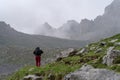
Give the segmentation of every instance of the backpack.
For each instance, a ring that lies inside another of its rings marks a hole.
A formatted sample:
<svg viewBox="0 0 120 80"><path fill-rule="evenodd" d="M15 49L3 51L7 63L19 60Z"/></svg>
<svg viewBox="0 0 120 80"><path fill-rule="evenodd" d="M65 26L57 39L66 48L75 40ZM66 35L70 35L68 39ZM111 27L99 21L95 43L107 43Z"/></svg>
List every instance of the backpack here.
<svg viewBox="0 0 120 80"><path fill-rule="evenodd" d="M38 56L42 56L40 55L44 53L43 52L42 50L35 50L33 53Z"/></svg>

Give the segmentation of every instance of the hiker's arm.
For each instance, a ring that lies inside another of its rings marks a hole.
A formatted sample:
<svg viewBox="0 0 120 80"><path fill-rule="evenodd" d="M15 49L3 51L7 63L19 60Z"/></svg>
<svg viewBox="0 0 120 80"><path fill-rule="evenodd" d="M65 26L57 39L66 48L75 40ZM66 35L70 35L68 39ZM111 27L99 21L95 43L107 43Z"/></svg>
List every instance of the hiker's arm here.
<svg viewBox="0 0 120 80"><path fill-rule="evenodd" d="M41 49L41 54L43 54L43 51Z"/></svg>
<svg viewBox="0 0 120 80"><path fill-rule="evenodd" d="M33 53L35 56L35 51Z"/></svg>

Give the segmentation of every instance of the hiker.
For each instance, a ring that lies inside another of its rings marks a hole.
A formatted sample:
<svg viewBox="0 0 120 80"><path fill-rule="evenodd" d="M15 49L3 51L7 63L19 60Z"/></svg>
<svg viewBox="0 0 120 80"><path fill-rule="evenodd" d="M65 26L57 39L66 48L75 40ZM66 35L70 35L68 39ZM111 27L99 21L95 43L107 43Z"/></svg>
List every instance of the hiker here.
<svg viewBox="0 0 120 80"><path fill-rule="evenodd" d="M34 50L33 54L35 55L36 65L38 67L40 67L41 63L41 54L43 54L43 51L38 47Z"/></svg>

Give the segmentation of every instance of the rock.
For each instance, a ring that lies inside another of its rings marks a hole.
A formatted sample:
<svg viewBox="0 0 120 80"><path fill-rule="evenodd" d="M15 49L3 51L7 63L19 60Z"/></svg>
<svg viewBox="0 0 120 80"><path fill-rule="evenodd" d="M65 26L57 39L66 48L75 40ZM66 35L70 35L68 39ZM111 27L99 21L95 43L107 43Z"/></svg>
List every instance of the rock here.
<svg viewBox="0 0 120 80"><path fill-rule="evenodd" d="M114 47L110 47L107 51L107 56L106 54L103 58L103 62L101 63L106 64L109 66L113 64L113 62L115 59L116 58L120 56L120 51L118 50L114 50L113 51Z"/></svg>
<svg viewBox="0 0 120 80"><path fill-rule="evenodd" d="M76 54L76 50L72 48L70 48L68 49L63 51L58 55L57 56L57 60L56 58L57 61L62 59L63 58L70 56L72 56Z"/></svg>
<svg viewBox="0 0 120 80"><path fill-rule="evenodd" d="M86 48L81 49L78 53L77 51L76 55L83 54L85 51L86 53Z"/></svg>
<svg viewBox="0 0 120 80"><path fill-rule="evenodd" d="M117 41L118 41L118 39L114 39L114 40L109 41L113 43Z"/></svg>
<svg viewBox="0 0 120 80"><path fill-rule="evenodd" d="M88 45L84 46L88 48L90 46Z"/></svg>
<svg viewBox="0 0 120 80"><path fill-rule="evenodd" d="M102 50L102 48L100 48L98 49L93 53L100 53Z"/></svg>
<svg viewBox="0 0 120 80"><path fill-rule="evenodd" d="M54 75L50 73L48 76L48 79L51 80L55 80L55 75Z"/></svg>
<svg viewBox="0 0 120 80"><path fill-rule="evenodd" d="M60 57L59 57L55 60L58 61L60 61L64 58Z"/></svg>
<svg viewBox="0 0 120 80"><path fill-rule="evenodd" d="M107 53L108 54L103 57L103 62L101 63L105 64L109 65L108 66L112 64L113 60L114 59L111 59L110 55L112 51L114 48L115 47L110 47L109 49L108 47Z"/></svg>
<svg viewBox="0 0 120 80"><path fill-rule="evenodd" d="M30 68L28 71L30 72L34 70L34 68Z"/></svg>
<svg viewBox="0 0 120 80"><path fill-rule="evenodd" d="M84 64L80 69L79 71L90 71L88 70L92 69L94 68L90 65Z"/></svg>
<svg viewBox="0 0 120 80"><path fill-rule="evenodd" d="M120 46L120 42L118 42L113 45L117 46Z"/></svg>
<svg viewBox="0 0 120 80"><path fill-rule="evenodd" d="M90 47L90 50L93 50L97 47Z"/></svg>
<svg viewBox="0 0 120 80"><path fill-rule="evenodd" d="M120 80L120 74L114 72L106 69L95 69L91 66L89 65L85 65L87 66L82 66L84 67L80 68L80 70L74 72L69 74L64 77L64 80Z"/></svg>
<svg viewBox="0 0 120 80"><path fill-rule="evenodd" d="M30 75L26 76L22 79L25 80L42 80L44 79L40 76L33 75Z"/></svg>
<svg viewBox="0 0 120 80"><path fill-rule="evenodd" d="M103 46L107 45L106 44L106 42L102 42L98 45Z"/></svg>

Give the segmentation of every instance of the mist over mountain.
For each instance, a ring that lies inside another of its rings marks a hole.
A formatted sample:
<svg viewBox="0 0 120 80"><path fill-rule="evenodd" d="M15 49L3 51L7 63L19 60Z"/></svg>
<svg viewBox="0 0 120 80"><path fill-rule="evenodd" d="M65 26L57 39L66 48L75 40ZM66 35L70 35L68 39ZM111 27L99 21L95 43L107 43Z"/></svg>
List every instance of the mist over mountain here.
<svg viewBox="0 0 120 80"><path fill-rule="evenodd" d="M52 37L45 36L39 35L32 35L19 32L14 29L8 24L2 21L0 21L0 76L0 80L4 80L1 78L3 75L7 75L10 74L21 67L25 66L26 65L34 65L34 58L33 51L38 45L44 52L44 53L42 57L43 59L42 65L43 64L50 62L49 58L50 59L51 59L56 55L54 54L58 54L61 49L65 49L71 47L76 48L81 47L90 42L86 41L81 41L61 39ZM53 32L51 30L51 28L46 22L46 29L49 29L49 32Z"/></svg>
<svg viewBox="0 0 120 80"><path fill-rule="evenodd" d="M51 25L50 26L47 22L45 23L40 26L41 28L36 30L36 33L48 36L52 36L50 35L54 34L55 29L53 29ZM47 32L46 33L46 31L47 31Z"/></svg>
<svg viewBox="0 0 120 80"><path fill-rule="evenodd" d="M39 35L31 35L19 32L14 29L9 26L11 25L4 23L6 22L0 22L0 45L3 45L1 46L6 45L4 46L9 45L17 45L27 47L33 47L40 46L44 48L62 48L75 47L79 47L85 44L83 42L85 41L80 41L70 40L62 39L51 37ZM49 32L54 32L52 31L51 31L51 27L46 23L45 25L47 26L43 28L45 28L49 30ZM86 44L86 41L85 42Z"/></svg>
<svg viewBox="0 0 120 80"><path fill-rule="evenodd" d="M97 16L94 20L82 19L80 23L75 21L76 20L70 20L68 21L59 28L58 29L54 29L50 28L49 30L47 29L43 31L45 33L40 35L44 35L49 34L49 36L52 36L62 38L76 40L98 40L102 38L108 37L120 32L120 10L119 12L120 8L120 0L114 0L111 4L106 7L103 15L101 15ZM42 25L43 27L46 25ZM50 30L53 32L48 31Z"/></svg>

